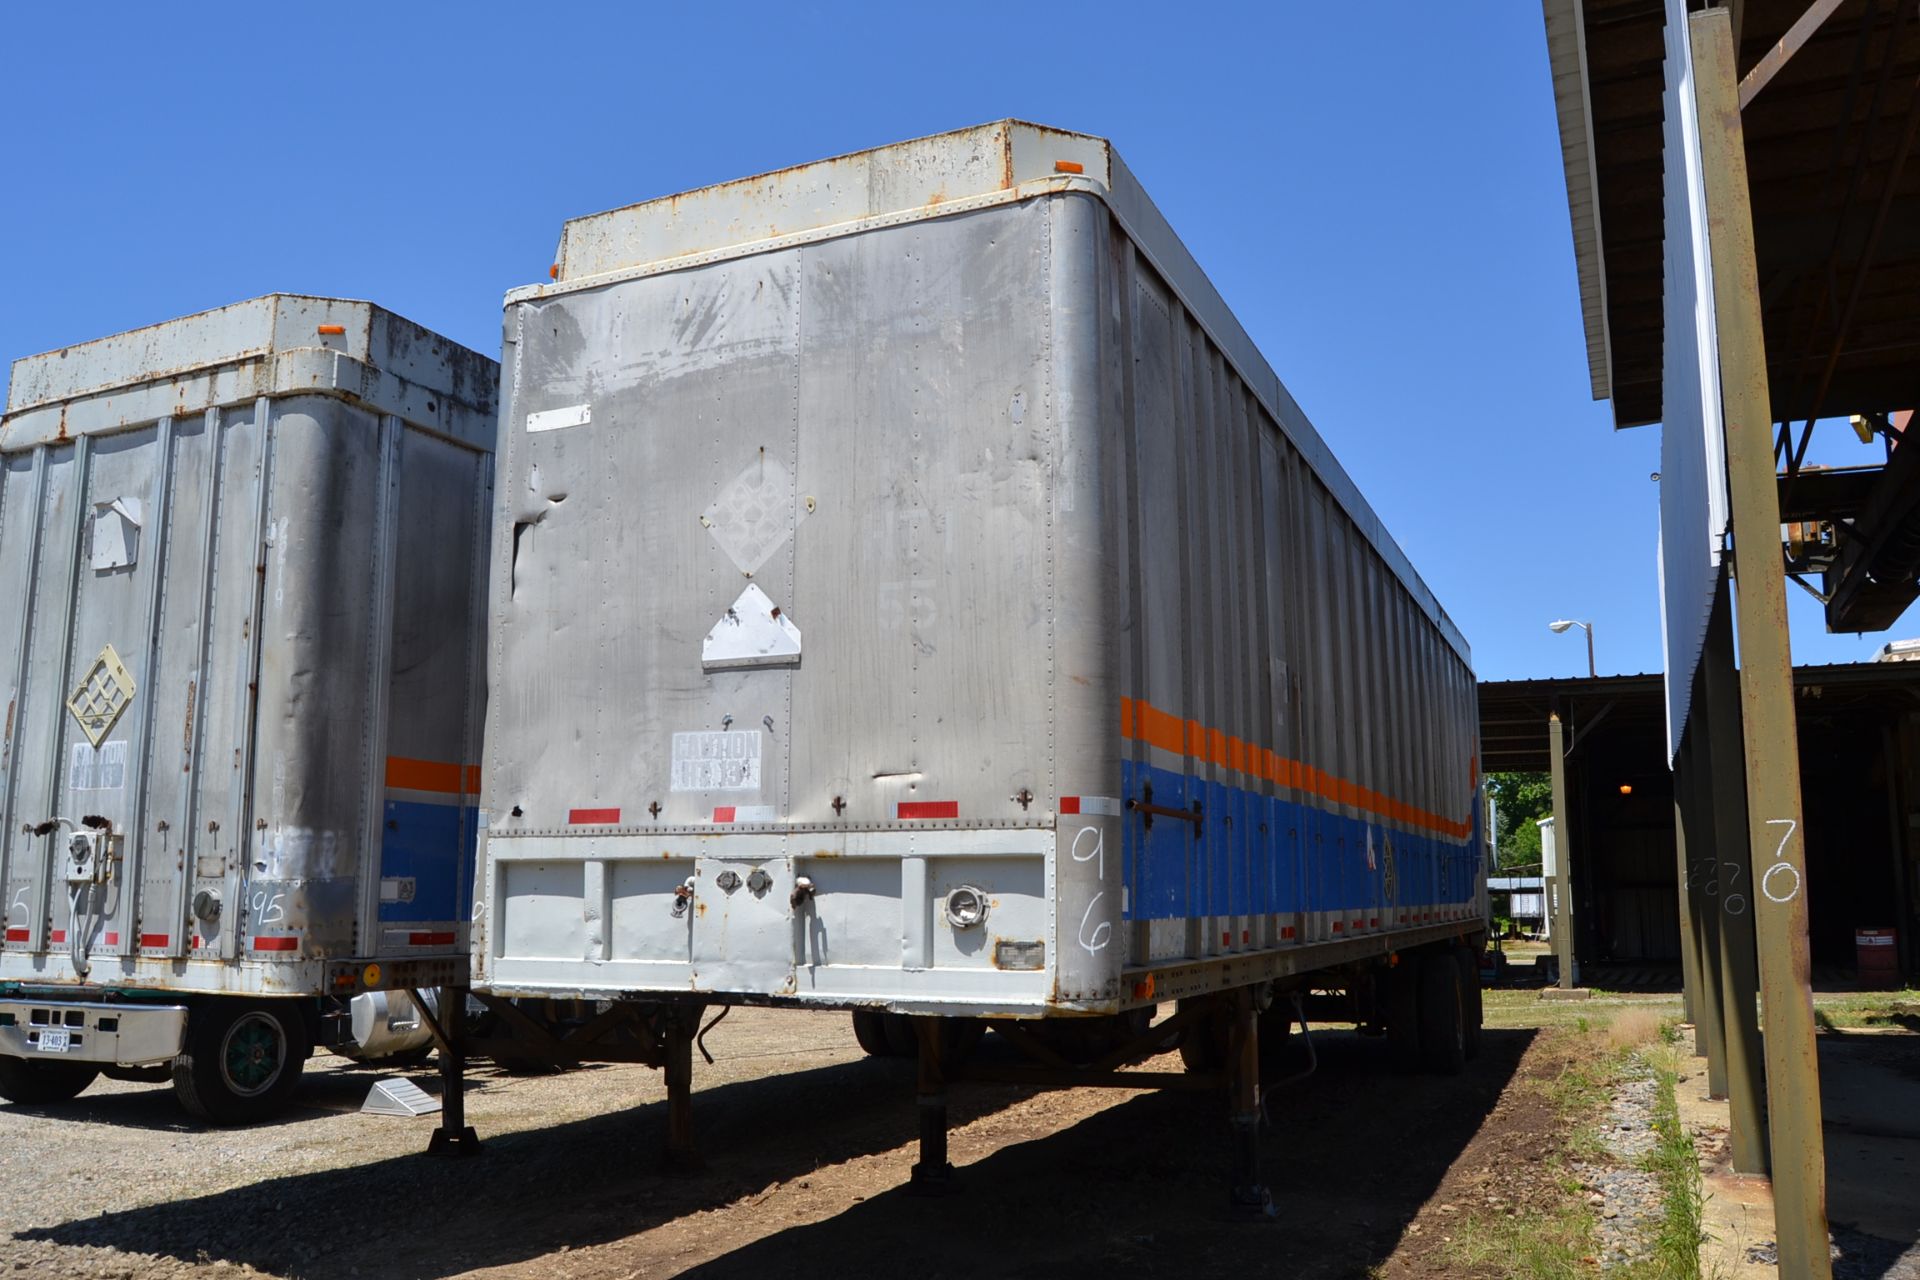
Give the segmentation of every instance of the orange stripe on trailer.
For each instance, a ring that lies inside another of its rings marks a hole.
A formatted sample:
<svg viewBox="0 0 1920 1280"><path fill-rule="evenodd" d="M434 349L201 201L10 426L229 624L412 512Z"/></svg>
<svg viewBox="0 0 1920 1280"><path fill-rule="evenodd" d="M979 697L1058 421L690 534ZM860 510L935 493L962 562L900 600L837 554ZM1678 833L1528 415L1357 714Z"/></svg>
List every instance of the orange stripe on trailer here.
<svg viewBox="0 0 1920 1280"><path fill-rule="evenodd" d="M1323 770L1154 707L1146 699L1120 699L1121 736L1126 740L1147 742L1151 747L1229 768L1248 776L1261 778L1391 820L1426 828L1461 840L1471 836L1472 822L1449 819ZM1469 759L1470 775L1478 783L1478 756Z"/></svg>
<svg viewBox="0 0 1920 1280"><path fill-rule="evenodd" d="M385 785L390 788L456 795L477 795L480 789L479 766L394 756L389 756L386 762Z"/></svg>

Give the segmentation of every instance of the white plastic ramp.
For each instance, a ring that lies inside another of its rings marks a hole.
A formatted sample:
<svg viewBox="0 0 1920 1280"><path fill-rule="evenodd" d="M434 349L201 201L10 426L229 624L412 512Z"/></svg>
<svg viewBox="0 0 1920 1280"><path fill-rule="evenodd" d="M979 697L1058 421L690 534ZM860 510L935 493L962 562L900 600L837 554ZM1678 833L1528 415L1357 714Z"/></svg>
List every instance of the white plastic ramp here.
<svg viewBox="0 0 1920 1280"><path fill-rule="evenodd" d="M407 1079L396 1077L375 1082L361 1109L363 1114L389 1115L412 1117L439 1112L441 1102Z"/></svg>

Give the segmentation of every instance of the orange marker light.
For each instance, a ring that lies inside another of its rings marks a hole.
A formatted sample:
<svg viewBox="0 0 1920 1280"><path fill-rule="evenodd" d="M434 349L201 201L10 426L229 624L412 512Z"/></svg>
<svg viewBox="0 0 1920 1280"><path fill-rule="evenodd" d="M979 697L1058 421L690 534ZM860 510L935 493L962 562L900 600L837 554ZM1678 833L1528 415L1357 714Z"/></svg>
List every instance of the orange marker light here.
<svg viewBox="0 0 1920 1280"><path fill-rule="evenodd" d="M1056 160L1054 166L1056 172L1071 174L1084 174L1084 166L1076 162L1061 160Z"/></svg>
<svg viewBox="0 0 1920 1280"><path fill-rule="evenodd" d="M1624 796L1632 794L1633 788L1631 784L1621 784L1618 789L1620 794Z"/></svg>
<svg viewBox="0 0 1920 1280"><path fill-rule="evenodd" d="M336 324L322 324L317 326L317 334L324 336L341 336L345 334L344 326Z"/></svg>
<svg viewBox="0 0 1920 1280"><path fill-rule="evenodd" d="M560 273L560 269L557 263L550 266L549 273L550 279L557 279Z"/></svg>

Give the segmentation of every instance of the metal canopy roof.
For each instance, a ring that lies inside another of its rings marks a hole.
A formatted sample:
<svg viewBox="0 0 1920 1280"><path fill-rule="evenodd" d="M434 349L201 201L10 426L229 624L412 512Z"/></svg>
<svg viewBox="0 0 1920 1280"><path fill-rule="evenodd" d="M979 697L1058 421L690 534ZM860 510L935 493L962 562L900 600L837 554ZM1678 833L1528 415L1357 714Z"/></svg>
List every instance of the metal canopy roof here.
<svg viewBox="0 0 1920 1280"><path fill-rule="evenodd" d="M1557 712L1567 727L1571 750L1589 730L1644 735L1650 762L1665 764L1663 678L1658 672L1593 678L1555 678L1483 682L1478 687L1483 772L1546 772L1550 769L1548 715ZM1920 661L1872 661L1861 663L1801 666L1792 672L1796 698L1804 717L1811 706L1833 711L1857 704L1884 705L1897 698L1920 706Z"/></svg>
<svg viewBox="0 0 1920 1280"><path fill-rule="evenodd" d="M1791 54L1743 111L1773 415L1776 422L1913 408L1920 397L1920 159L1911 155L1920 118L1920 19L1913 4L1888 0L1846 0L1796 49L1787 37L1811 0L1746 0L1732 5L1743 80L1785 39ZM1594 396L1613 400L1616 427L1646 424L1661 418L1662 289L1661 108L1664 8L1660 0L1544 0Z"/></svg>

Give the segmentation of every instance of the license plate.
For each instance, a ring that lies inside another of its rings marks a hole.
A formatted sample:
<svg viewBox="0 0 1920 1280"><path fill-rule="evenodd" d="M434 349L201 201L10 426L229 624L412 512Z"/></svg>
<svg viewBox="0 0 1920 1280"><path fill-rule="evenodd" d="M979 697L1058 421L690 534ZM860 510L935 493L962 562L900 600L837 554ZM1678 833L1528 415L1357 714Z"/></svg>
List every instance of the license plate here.
<svg viewBox="0 0 1920 1280"><path fill-rule="evenodd" d="M70 1049L71 1035L70 1031L46 1029L39 1032L36 1044L37 1049L43 1052L64 1053Z"/></svg>

